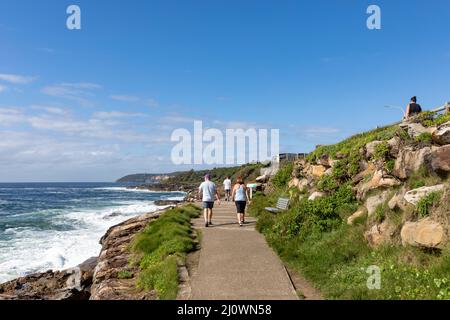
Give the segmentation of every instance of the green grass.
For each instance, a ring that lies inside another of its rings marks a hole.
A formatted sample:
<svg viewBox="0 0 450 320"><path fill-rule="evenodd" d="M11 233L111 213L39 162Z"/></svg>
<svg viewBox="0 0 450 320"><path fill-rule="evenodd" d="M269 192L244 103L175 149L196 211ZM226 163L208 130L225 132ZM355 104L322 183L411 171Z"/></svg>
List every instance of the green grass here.
<svg viewBox="0 0 450 320"><path fill-rule="evenodd" d="M439 202L442 196L442 192L433 192L420 199L416 206L417 213L418 213L420 217L424 217L428 216L432 207Z"/></svg>
<svg viewBox="0 0 450 320"><path fill-rule="evenodd" d="M171 300L176 298L178 290L178 272L177 263L180 258L183 262L187 254L195 248L195 236L190 223L191 219L196 217L200 214L200 209L192 205L187 205L182 207L171 209L164 213L156 220L150 223L147 228L136 236L132 244L131 250L136 258L134 260L139 266L140 271L138 282L138 287L145 290L156 290L158 299L165 300Z"/></svg>
<svg viewBox="0 0 450 320"><path fill-rule="evenodd" d="M133 272L126 270L122 270L118 272L118 279L129 279L133 278L134 275Z"/></svg>
<svg viewBox="0 0 450 320"><path fill-rule="evenodd" d="M249 209L252 215L258 217L257 230L262 233L283 261L292 268L300 273L322 292L324 297L330 299L450 299L450 253L447 249L440 252L428 252L417 248L387 245L374 249L369 247L363 235L368 225L367 214L356 221L353 226L348 226L343 219L356 210L357 205L347 186L343 185L334 194L312 201L301 200L293 202L291 209L276 215L265 212L264 207L273 205L276 196L265 197L261 193L255 197ZM390 223L400 226L401 214L390 210L384 204L377 208L377 212L373 218L379 222L389 218ZM381 290L370 290L367 286L368 275L367 268L374 265L381 269Z"/></svg>

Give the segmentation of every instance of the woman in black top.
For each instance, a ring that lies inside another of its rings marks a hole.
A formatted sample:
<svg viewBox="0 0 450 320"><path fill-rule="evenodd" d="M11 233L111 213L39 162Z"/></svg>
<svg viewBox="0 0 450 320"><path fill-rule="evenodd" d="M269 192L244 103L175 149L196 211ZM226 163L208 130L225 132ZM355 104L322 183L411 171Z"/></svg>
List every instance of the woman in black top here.
<svg viewBox="0 0 450 320"><path fill-rule="evenodd" d="M407 105L405 117L406 120L413 116L414 116L422 112L421 106L418 104L417 103L417 99L414 95L414 97L412 97L410 103Z"/></svg>

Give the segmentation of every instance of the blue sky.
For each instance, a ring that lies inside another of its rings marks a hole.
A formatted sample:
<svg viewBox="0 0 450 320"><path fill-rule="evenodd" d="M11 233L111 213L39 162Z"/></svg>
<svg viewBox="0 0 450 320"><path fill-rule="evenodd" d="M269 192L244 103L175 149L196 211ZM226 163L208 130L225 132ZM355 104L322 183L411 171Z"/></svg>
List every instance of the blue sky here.
<svg viewBox="0 0 450 320"><path fill-rule="evenodd" d="M110 181L128 173L143 172L168 172L187 168L172 165L170 135L175 128L192 128L193 119L203 120L206 125L221 129L237 127L277 128L281 130L281 151L298 152L312 151L315 145L336 142L352 134L398 120L402 116L398 110L384 108L385 105L405 106L411 96L416 94L425 109L439 106L449 100L450 70L450 4L447 0L421 1L364 1L360 0L284 1L192 1L154 1L134 0L126 1L0 0L0 181ZM66 8L71 4L80 5L82 12L82 30L70 31L66 28ZM366 9L371 4L380 5L382 12L382 29L374 31L366 28Z"/></svg>

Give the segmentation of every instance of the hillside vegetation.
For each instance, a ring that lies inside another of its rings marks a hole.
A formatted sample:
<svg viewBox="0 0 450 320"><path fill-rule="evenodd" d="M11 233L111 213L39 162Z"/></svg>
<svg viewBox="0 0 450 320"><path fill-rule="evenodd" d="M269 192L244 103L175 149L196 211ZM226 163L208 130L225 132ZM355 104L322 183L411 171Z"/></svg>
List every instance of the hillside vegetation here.
<svg viewBox="0 0 450 320"><path fill-rule="evenodd" d="M268 242L288 265L298 271L315 285L328 299L450 299L450 250L448 242L448 235L450 216L450 191L448 175L450 168L450 116L425 113L413 123L387 127L356 135L337 144L319 147L304 160L286 164L271 180L263 193L257 194L249 209L251 214L258 217L257 229L264 234ZM274 206L280 196L289 197L292 203L287 211L275 215L266 211L265 207ZM368 285L374 265L381 273L381 284L379 288Z"/></svg>

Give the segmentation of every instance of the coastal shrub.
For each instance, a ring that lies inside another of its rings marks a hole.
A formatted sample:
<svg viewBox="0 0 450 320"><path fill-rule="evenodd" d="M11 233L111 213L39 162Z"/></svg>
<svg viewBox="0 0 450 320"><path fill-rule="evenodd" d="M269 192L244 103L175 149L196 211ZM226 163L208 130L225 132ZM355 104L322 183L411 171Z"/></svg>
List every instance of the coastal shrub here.
<svg viewBox="0 0 450 320"><path fill-rule="evenodd" d="M271 181L274 186L279 189L285 189L287 186L291 178L293 169L293 162L289 162L282 166L276 174L272 179Z"/></svg>
<svg viewBox="0 0 450 320"><path fill-rule="evenodd" d="M390 126L386 127L380 128L371 131L355 135L342 141L334 145L320 146L306 157L309 162L317 162L322 156L327 155L333 158L336 158L336 154L340 154L341 156L348 157L351 155L358 157L360 149L368 143L376 140L383 141L389 140L395 136L398 130L398 126ZM355 159L353 159L353 170L355 167ZM358 168L359 166L359 160L358 162Z"/></svg>
<svg viewBox="0 0 450 320"><path fill-rule="evenodd" d="M431 209L435 204L439 202L442 196L442 192L433 192L420 199L416 206L417 213L418 213L420 217L424 217L428 215L429 215Z"/></svg>
<svg viewBox="0 0 450 320"><path fill-rule="evenodd" d="M175 299L178 291L178 278L177 263L178 259L184 260L186 255L195 248L195 233L193 233L190 221L199 215L200 209L193 205L187 205L182 207L171 209L162 214L159 218L150 223L146 229L135 236L131 249L135 256L140 257L139 262L140 271L138 283L139 287L145 290L155 290L157 294L158 299Z"/></svg>
<svg viewBox="0 0 450 320"><path fill-rule="evenodd" d="M389 154L390 149L389 144L385 141L383 141L383 142L375 146L374 159L377 160L383 160L387 158Z"/></svg>
<svg viewBox="0 0 450 320"><path fill-rule="evenodd" d="M431 144L432 142L432 134L427 132L423 133L422 133L415 138L415 141L419 143L427 144Z"/></svg>
<svg viewBox="0 0 450 320"><path fill-rule="evenodd" d="M395 161L394 159L390 159L385 162L385 167L384 165L386 172L387 170L387 173L391 174L393 172L395 165Z"/></svg>
<svg viewBox="0 0 450 320"><path fill-rule="evenodd" d="M450 114L446 113L442 113L440 114L427 111L428 112L422 112L422 113L418 115L418 122L425 126L426 127L438 126L448 121L450 121Z"/></svg>
<svg viewBox="0 0 450 320"><path fill-rule="evenodd" d="M339 185L334 176L329 175L325 174L320 179L317 184L317 188L321 191L327 192L331 192L337 189Z"/></svg>
<svg viewBox="0 0 450 320"><path fill-rule="evenodd" d="M118 279L129 279L133 278L134 275L133 272L126 270L122 270L118 272Z"/></svg>

